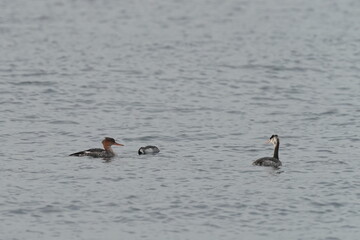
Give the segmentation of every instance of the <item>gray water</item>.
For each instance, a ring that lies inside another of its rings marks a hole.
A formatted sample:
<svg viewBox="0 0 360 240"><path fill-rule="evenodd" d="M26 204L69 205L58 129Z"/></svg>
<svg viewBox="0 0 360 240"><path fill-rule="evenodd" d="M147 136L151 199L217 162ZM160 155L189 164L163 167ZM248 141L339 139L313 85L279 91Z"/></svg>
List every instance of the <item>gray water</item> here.
<svg viewBox="0 0 360 240"><path fill-rule="evenodd" d="M360 232L360 136L360 2L356 0L332 1L322 0L290 1L284 0L114 1L46 1L5 0L0 2L0 143L0 239L82 239L87 240L150 239L358 239ZM101 146L101 140L106 136L114 138L126 146L113 148L119 155L108 163L100 159L68 157L69 153ZM273 154L273 147L264 143L273 134L280 135L280 158L284 165L279 170L251 165L255 159ZM137 156L137 148L149 144L158 146L162 152L154 156Z"/></svg>

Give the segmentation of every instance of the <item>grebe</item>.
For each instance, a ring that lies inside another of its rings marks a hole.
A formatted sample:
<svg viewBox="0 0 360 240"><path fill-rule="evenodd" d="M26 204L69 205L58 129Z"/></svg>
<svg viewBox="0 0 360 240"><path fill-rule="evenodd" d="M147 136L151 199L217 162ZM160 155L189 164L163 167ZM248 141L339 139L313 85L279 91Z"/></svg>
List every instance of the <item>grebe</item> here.
<svg viewBox="0 0 360 240"><path fill-rule="evenodd" d="M261 158L253 162L253 165L264 166L269 166L274 167L276 168L281 166L282 164L280 160L279 159L279 149L280 141L278 136L276 135L272 135L268 141L265 143L272 143L274 146L274 153L273 157L267 157Z"/></svg>
<svg viewBox="0 0 360 240"><path fill-rule="evenodd" d="M110 158L115 156L115 154L112 148L111 147L112 145L123 146L125 145L121 144L120 144L116 142L113 138L105 137L105 138L102 142L104 149L98 148L94 148L83 151L78 152L68 155L71 156L79 156L77 157L88 156L98 158Z"/></svg>
<svg viewBox="0 0 360 240"><path fill-rule="evenodd" d="M159 148L155 146L147 146L145 147L140 147L139 151L138 149L138 153L139 155L146 154L155 154L160 152Z"/></svg>

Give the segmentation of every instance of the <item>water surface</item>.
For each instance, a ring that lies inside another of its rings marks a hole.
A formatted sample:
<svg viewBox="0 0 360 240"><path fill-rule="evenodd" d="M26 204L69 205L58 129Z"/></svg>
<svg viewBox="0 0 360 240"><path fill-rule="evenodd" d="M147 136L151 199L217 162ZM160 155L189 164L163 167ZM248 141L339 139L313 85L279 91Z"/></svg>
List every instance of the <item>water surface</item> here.
<svg viewBox="0 0 360 240"><path fill-rule="evenodd" d="M357 1L255 1L147 1L7 1L0 2L0 115L1 166L0 171L0 233L3 239L274 239L356 239L360 232L360 180L359 169L360 85L359 50L360 6ZM101 147L101 140L106 136L112 137L126 146L113 148L119 155L109 163L98 159L67 157L71 153L93 147ZM273 134L278 134L281 140L280 157L284 166L279 170L251 166L252 161L272 154L272 147L263 143ZM137 156L137 149L148 144L157 145L162 150L157 156Z"/></svg>

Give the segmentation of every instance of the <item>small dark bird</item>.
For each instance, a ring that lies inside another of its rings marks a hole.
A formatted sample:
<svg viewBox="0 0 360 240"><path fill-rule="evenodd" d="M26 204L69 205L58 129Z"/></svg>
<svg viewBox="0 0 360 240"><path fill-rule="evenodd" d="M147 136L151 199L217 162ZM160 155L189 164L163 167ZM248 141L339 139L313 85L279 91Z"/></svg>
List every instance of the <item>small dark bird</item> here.
<svg viewBox="0 0 360 240"><path fill-rule="evenodd" d="M155 154L160 152L159 148L155 146L148 146L144 147L140 147L138 151L139 156L140 155L145 154Z"/></svg>
<svg viewBox="0 0 360 240"><path fill-rule="evenodd" d="M272 143L274 146L274 153L273 157L265 157L258 159L257 160L253 162L253 165L262 166L269 166L277 168L281 166L282 164L280 160L279 159L279 149L280 141L278 135L272 135L268 141L265 143Z"/></svg>
<svg viewBox="0 0 360 240"><path fill-rule="evenodd" d="M114 139L109 137L105 137L105 138L102 142L104 149L98 148L94 148L83 151L78 152L68 155L71 156L76 156L80 157L84 156L88 156L96 158L110 158L115 156L116 155L111 147L112 145L121 146L125 146L122 144L117 143Z"/></svg>

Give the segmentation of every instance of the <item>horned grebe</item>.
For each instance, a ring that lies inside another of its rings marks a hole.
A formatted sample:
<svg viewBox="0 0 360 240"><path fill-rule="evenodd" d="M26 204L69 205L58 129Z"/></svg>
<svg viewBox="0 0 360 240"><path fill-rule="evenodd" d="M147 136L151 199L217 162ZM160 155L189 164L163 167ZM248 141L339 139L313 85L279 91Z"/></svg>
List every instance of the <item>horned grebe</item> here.
<svg viewBox="0 0 360 240"><path fill-rule="evenodd" d="M272 143L274 146L274 153L273 157L264 157L257 160L253 162L253 165L264 166L269 166L277 168L281 166L282 164L280 160L279 159L279 149L280 141L278 136L273 134L267 142L268 143Z"/></svg>
<svg viewBox="0 0 360 240"><path fill-rule="evenodd" d="M140 155L145 154L155 154L160 152L159 148L155 146L148 146L144 147L140 147L138 151L139 156Z"/></svg>

